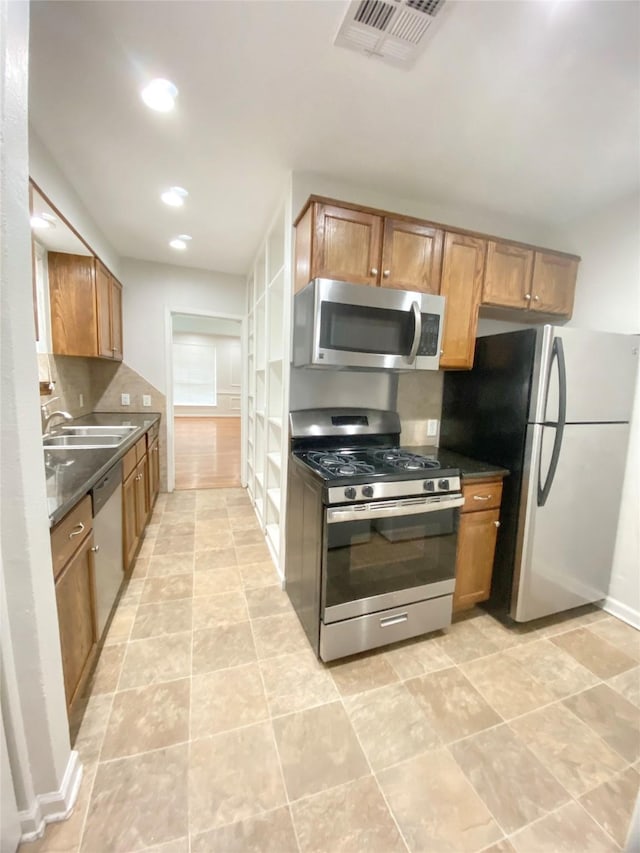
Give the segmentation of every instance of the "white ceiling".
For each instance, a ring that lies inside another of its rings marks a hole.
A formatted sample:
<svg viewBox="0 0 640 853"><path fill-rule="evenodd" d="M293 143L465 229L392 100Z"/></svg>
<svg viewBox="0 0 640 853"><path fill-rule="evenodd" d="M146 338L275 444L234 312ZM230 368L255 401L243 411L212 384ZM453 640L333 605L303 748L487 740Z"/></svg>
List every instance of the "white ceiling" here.
<svg viewBox="0 0 640 853"><path fill-rule="evenodd" d="M291 170L312 170L407 196L480 206L554 225L581 215L639 187L640 3L611 0L447 1L422 56L412 70L400 70L332 45L348 4L339 0L233 0L229 2L47 2L31 5L31 116L35 129L120 255L239 273L246 272ZM156 75L171 78L181 91L173 114L153 113L143 105L138 90ZM191 192L184 209L169 209L159 201L159 192L174 184ZM181 232L194 236L186 253L168 249L167 240Z"/></svg>

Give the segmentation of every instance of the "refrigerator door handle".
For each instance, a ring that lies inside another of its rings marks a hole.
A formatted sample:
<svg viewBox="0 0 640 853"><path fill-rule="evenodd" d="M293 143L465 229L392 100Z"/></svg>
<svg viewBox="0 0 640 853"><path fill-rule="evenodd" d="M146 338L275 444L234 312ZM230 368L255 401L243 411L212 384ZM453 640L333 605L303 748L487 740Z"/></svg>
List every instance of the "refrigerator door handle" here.
<svg viewBox="0 0 640 853"><path fill-rule="evenodd" d="M545 402L545 413L547 404L550 384L550 376L555 361L558 371L558 423L546 423L545 426L551 426L555 428L555 436L549 468L544 485L542 485L541 469L542 465L542 452L540 452L538 476L537 504L540 508L545 505L553 483L558 463L566 420L566 372L563 346L561 338L555 337L553 343L547 383Z"/></svg>

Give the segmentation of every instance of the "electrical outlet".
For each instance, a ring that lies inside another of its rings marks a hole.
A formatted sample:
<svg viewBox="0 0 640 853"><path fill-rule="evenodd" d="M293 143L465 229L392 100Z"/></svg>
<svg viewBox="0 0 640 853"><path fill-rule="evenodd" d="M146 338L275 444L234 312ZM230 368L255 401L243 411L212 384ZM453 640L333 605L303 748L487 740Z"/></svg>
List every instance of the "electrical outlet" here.
<svg viewBox="0 0 640 853"><path fill-rule="evenodd" d="M151 395L143 394L142 397L142 403L144 407L150 407L151 405Z"/></svg>
<svg viewBox="0 0 640 853"><path fill-rule="evenodd" d="M438 432L438 427L439 423L438 419L427 419L427 437L435 437Z"/></svg>
<svg viewBox="0 0 640 853"><path fill-rule="evenodd" d="M82 407L84 406L84 396L81 392L79 395L79 406Z"/></svg>
<svg viewBox="0 0 640 853"><path fill-rule="evenodd" d="M126 406L130 405L130 395L127 393L122 393L121 396L121 405Z"/></svg>

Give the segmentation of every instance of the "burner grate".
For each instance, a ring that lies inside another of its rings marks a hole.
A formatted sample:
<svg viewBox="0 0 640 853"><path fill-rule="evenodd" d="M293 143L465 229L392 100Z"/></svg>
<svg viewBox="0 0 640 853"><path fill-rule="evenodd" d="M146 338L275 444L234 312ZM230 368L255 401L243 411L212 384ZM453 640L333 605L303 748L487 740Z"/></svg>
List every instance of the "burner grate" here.
<svg viewBox="0 0 640 853"><path fill-rule="evenodd" d="M400 449L391 448L372 452L372 457L376 463L386 465L395 470L416 471L441 467L438 462L419 455L409 453Z"/></svg>
<svg viewBox="0 0 640 853"><path fill-rule="evenodd" d="M352 476L362 474L371 474L375 473L375 465L363 461L352 456L342 455L338 453L316 452L310 452L308 457L311 462L332 476Z"/></svg>

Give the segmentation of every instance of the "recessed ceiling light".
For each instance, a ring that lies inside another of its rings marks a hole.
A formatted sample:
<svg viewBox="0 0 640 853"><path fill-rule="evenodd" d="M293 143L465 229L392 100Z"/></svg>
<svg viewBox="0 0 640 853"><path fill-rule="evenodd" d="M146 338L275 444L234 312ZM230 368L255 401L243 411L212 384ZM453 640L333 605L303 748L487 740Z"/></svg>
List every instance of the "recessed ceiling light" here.
<svg viewBox="0 0 640 853"><path fill-rule="evenodd" d="M161 194L161 199L166 205L177 207L183 206L185 198L189 195L188 191L181 187L174 186L169 188L169 189Z"/></svg>
<svg viewBox="0 0 640 853"><path fill-rule="evenodd" d="M39 214L35 214L30 217L30 224L33 229L40 229L55 228L57 219L53 216L46 213Z"/></svg>
<svg viewBox="0 0 640 853"><path fill-rule="evenodd" d="M162 78L158 78L153 80L142 90L141 95L144 102L152 109L162 112L167 112L173 109L178 92L177 87L170 81Z"/></svg>
<svg viewBox="0 0 640 853"><path fill-rule="evenodd" d="M179 250L185 250L187 247L187 241L192 239L187 235L180 235L179 237L172 239L169 243L170 247Z"/></svg>
<svg viewBox="0 0 640 853"><path fill-rule="evenodd" d="M180 234L177 238L183 241L191 241L192 239L193 238L189 235L185 234Z"/></svg>

